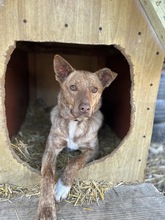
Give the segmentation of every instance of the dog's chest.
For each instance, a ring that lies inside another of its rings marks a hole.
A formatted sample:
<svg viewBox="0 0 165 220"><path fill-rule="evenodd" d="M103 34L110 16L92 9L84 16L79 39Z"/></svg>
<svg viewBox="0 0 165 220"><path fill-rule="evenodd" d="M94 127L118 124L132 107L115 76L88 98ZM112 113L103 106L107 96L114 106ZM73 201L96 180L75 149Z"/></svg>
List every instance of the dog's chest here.
<svg viewBox="0 0 165 220"><path fill-rule="evenodd" d="M78 128L78 121L71 121L70 123L69 121L69 125L68 127L69 131L69 135L67 141L67 147L72 150L77 150L78 148L78 144L74 142L74 138L77 130Z"/></svg>

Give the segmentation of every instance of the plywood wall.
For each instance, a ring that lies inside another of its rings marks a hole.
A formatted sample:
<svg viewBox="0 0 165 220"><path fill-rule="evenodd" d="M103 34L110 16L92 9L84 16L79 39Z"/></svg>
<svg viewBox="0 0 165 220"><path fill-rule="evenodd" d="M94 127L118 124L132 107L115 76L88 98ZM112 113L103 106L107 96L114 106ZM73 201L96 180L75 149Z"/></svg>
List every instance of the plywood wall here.
<svg viewBox="0 0 165 220"><path fill-rule="evenodd" d="M150 22L154 29L157 34L158 37L165 51L165 1L152 0L148 1L144 0L140 0L141 3L150 21Z"/></svg>
<svg viewBox="0 0 165 220"><path fill-rule="evenodd" d="M136 0L95 0L66 0L62 1L56 0L30 0L26 1L22 0L5 0L3 6L0 6L0 15L2 19L0 23L0 132L0 161L1 165L0 176L0 182L8 182L21 185L33 184L39 181L40 177L28 167L22 164L14 158L10 145L6 123L6 117L4 104L5 96L4 86L6 66L9 60L11 54L14 49L16 41L57 42L96 45L116 45L127 58L130 64L132 84L131 91L131 126L130 130L118 149L109 156L93 163L89 165L79 173L79 177L83 178L102 179L108 179L115 183L120 182L129 182L142 181L144 177L144 172L149 144L151 136L155 103L164 54L158 38L141 6L140 2Z"/></svg>

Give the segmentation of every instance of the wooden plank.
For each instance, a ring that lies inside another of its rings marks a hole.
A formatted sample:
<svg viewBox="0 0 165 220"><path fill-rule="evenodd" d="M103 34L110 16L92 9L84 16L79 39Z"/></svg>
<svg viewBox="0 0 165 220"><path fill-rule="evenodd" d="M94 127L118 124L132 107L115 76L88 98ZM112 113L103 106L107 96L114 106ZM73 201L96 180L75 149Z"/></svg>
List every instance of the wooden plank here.
<svg viewBox="0 0 165 220"><path fill-rule="evenodd" d="M78 174L83 179L93 179L100 180L105 179L110 180L114 183L143 181L147 155L149 145L151 136L155 102L158 88L160 73L164 56L164 52L154 31L148 20L146 15L142 9L140 2L136 0L118 0L114 1L106 0L78 0L74 1L68 0L63 1L55 0L47 0L46 5L44 0L30 0L26 1L22 0L4 0L4 6L0 6L0 14L4 21L0 23L0 97L0 152L1 150L0 159L1 166L0 175L0 182L8 182L18 185L26 185L37 184L41 178L29 169L31 168L18 162L11 150L6 125L6 119L5 108L3 104L5 99L5 91L4 86L6 66L17 41L22 41L67 43L86 45L116 45L121 51L129 62L130 66L131 87L130 91L131 95L131 117L130 129L125 138L112 154L89 165Z"/></svg>
<svg viewBox="0 0 165 220"><path fill-rule="evenodd" d="M98 220L102 219L103 220L112 219L123 220L138 220L142 219L149 220L160 220L165 219L165 208L164 210L165 202L165 197L156 190L157 189L150 184L145 183L138 185L126 185L120 186L110 190L106 195L104 201L99 201L99 206L94 203L90 205L82 207L75 207L71 204L64 202L57 206L57 220L89 220L93 219ZM37 207L38 199L37 197L32 197L31 199L23 197L24 198L12 200L12 203L8 202L0 202L0 220L6 220L8 219L13 220L33 220L35 217Z"/></svg>
<svg viewBox="0 0 165 220"><path fill-rule="evenodd" d="M165 49L165 0L161 1L155 0L146 1L148 0L140 0L141 4L142 4L147 15L150 20L151 23L164 49Z"/></svg>

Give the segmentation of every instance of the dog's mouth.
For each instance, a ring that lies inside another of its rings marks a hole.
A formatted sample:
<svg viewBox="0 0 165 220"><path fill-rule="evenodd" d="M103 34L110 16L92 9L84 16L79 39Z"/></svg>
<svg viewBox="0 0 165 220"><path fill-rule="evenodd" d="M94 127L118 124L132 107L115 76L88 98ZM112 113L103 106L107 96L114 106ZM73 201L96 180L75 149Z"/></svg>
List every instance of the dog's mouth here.
<svg viewBox="0 0 165 220"><path fill-rule="evenodd" d="M90 112L83 113L79 111L74 111L72 108L71 111L71 115L73 116L74 120L80 121L84 120L88 120L91 116L92 114L91 110Z"/></svg>
<svg viewBox="0 0 165 220"><path fill-rule="evenodd" d="M76 105L71 107L70 105L69 108L71 117L72 115L73 120L81 121L83 120L87 120L91 118L94 113L98 110L100 106L100 101L97 105L93 106L89 104L87 103L89 102L83 102L83 103Z"/></svg>

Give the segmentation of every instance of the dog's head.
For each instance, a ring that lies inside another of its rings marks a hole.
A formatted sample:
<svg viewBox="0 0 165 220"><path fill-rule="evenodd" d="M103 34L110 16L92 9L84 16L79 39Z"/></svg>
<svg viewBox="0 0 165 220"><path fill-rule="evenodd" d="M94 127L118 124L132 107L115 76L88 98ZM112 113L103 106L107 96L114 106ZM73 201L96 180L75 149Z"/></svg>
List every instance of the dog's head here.
<svg viewBox="0 0 165 220"><path fill-rule="evenodd" d="M118 75L107 68L104 68L94 73L86 71L75 70L68 62L59 55L55 55L54 60L54 69L57 81L60 83L61 88L59 96L59 103L62 116L69 119L78 120L82 120L90 118L94 112L95 112L100 108L101 102L101 95L105 87L108 87L116 77Z"/></svg>

